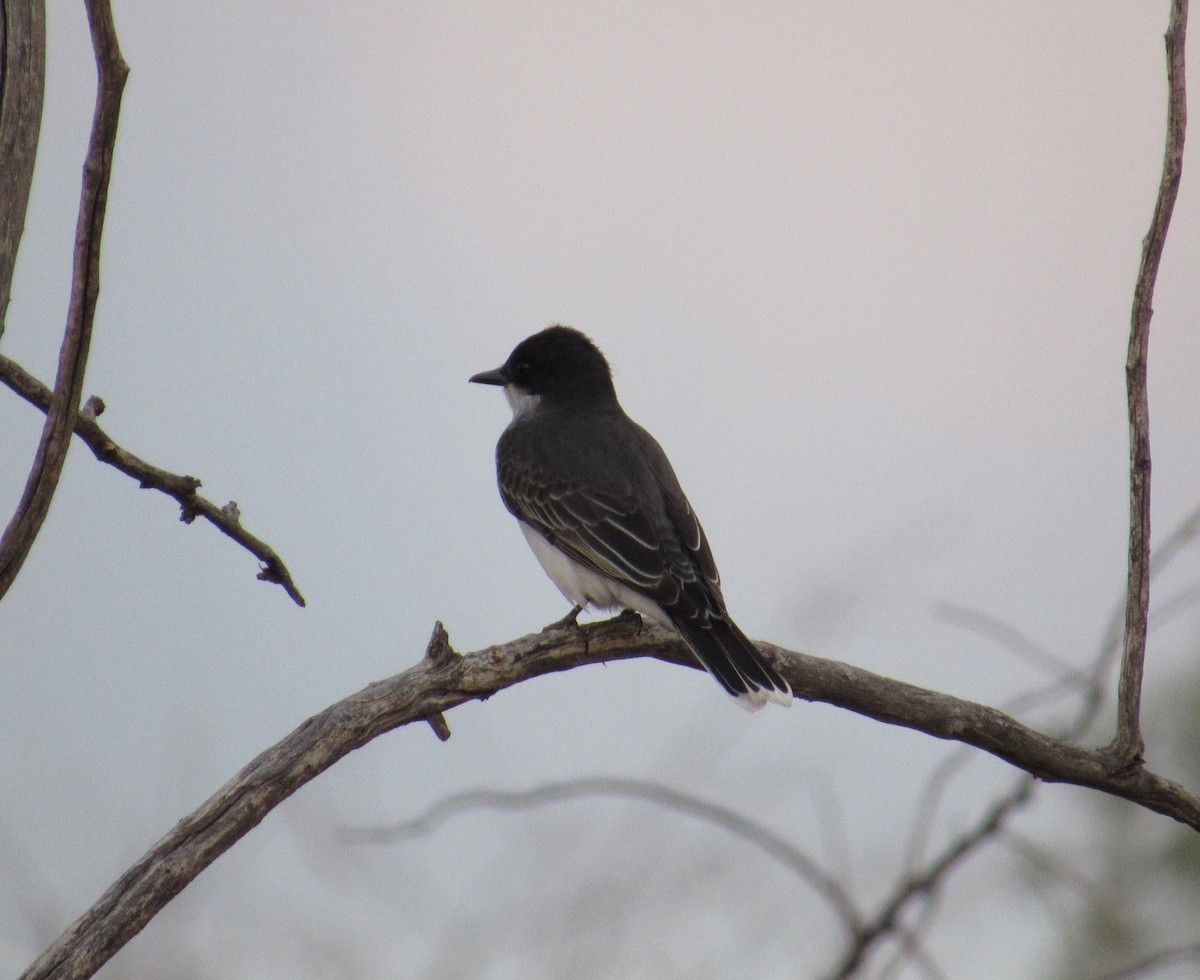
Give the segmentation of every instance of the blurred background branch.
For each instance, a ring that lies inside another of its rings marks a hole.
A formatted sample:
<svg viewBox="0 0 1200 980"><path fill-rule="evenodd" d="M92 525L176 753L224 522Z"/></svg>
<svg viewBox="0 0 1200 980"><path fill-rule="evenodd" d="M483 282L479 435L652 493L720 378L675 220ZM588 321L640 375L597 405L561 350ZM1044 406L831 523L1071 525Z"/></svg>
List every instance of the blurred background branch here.
<svg viewBox="0 0 1200 980"><path fill-rule="evenodd" d="M836 913L851 936L858 936L864 927L861 914L840 883L803 850L747 815L653 781L616 777L591 777L543 784L524 791L474 790L447 797L412 819L385 826L343 828L342 833L347 841L355 843L387 844L434 832L445 821L456 815L482 809L518 811L589 797L625 798L652 803L680 814L707 822L751 843L798 876L822 896Z"/></svg>

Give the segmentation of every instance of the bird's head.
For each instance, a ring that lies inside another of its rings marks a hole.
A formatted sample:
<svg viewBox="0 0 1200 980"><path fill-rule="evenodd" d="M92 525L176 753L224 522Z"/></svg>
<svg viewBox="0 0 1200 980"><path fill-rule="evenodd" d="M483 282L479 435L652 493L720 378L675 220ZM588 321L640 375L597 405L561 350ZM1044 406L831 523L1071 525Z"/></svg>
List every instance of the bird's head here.
<svg viewBox="0 0 1200 980"><path fill-rule="evenodd" d="M531 336L518 344L502 367L471 376L470 382L503 386L516 416L543 401L565 403L615 400L610 368L603 354L586 335L570 327L555 325Z"/></svg>

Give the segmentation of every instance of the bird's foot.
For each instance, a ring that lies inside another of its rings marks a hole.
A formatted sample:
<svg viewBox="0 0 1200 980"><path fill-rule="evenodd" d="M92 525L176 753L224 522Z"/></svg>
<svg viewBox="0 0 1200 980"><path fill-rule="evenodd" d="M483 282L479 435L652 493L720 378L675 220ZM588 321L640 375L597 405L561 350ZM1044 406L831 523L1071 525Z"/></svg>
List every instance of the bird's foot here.
<svg viewBox="0 0 1200 980"><path fill-rule="evenodd" d="M644 621L642 616L636 611L625 607L612 621L622 623L632 623L637 625L639 632Z"/></svg>
<svg viewBox="0 0 1200 980"><path fill-rule="evenodd" d="M577 618L582 611L582 607L576 604L569 613L560 619L551 623L544 627L543 632L548 632L557 631L570 628L577 629L581 628L577 622Z"/></svg>

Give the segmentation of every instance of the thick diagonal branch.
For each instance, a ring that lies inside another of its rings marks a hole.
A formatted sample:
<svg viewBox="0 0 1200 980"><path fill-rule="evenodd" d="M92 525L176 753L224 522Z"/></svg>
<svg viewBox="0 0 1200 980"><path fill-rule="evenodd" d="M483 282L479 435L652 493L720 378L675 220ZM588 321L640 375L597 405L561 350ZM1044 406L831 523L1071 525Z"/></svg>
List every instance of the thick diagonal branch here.
<svg viewBox="0 0 1200 980"><path fill-rule="evenodd" d="M433 642L421 663L391 678L373 684L307 720L290 735L260 755L195 812L183 820L128 871L25 974L24 979L89 977L204 869L287 797L352 751L384 733L414 722L427 722L470 700L484 700L504 689L540 675L606 661L646 656L698 668L691 652L676 633L624 616L603 623L538 633L456 658L445 643ZM829 703L887 722L981 748L1044 780L1086 786L1124 798L1200 830L1200 799L1173 783L1142 768L1132 770L1117 766L1109 753L1082 748L1037 732L998 710L873 674L860 668L759 643L801 699Z"/></svg>

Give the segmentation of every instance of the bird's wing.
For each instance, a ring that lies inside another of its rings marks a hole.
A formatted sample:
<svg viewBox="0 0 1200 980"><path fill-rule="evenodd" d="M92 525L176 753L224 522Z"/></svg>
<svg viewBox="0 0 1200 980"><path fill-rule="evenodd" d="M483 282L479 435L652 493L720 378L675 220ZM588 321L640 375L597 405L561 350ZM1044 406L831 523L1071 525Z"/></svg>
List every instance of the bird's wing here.
<svg viewBox="0 0 1200 980"><path fill-rule="evenodd" d="M643 429L633 423L620 444L610 444L601 456L609 460L608 466L587 468L552 466L555 455L532 451L519 431L506 433L497 456L500 493L508 510L585 567L617 581L654 600L668 615L704 619L725 612L717 569L703 531L660 445Z"/></svg>
<svg viewBox="0 0 1200 980"><path fill-rule="evenodd" d="M661 536L645 513L638 507L633 494L587 487L567 479L549 477L545 472L529 465L507 465L502 459L498 469L501 496L509 512L535 529L554 545L587 568L655 598L668 577Z"/></svg>
<svg viewBox="0 0 1200 980"><path fill-rule="evenodd" d="M653 436L635 423L633 427L639 457L645 461L663 501L666 520L673 532L670 537L678 553L667 563L681 580L680 615L724 613L724 603L716 563L702 527L683 490L665 453Z"/></svg>
<svg viewBox="0 0 1200 980"><path fill-rule="evenodd" d="M704 531L687 498L680 487L672 471L668 468L665 474L658 474L658 482L663 494L667 516L677 534L681 545L702 576L705 584L717 598L721 597L719 573Z"/></svg>

